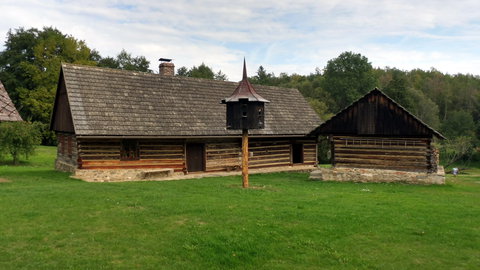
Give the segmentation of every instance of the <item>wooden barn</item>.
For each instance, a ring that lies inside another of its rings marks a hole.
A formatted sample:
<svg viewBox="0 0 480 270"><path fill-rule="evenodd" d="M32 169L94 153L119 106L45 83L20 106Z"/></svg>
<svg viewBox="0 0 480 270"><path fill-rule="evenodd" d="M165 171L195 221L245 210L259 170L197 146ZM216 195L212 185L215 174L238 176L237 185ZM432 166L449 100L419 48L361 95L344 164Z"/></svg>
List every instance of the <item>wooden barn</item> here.
<svg viewBox="0 0 480 270"><path fill-rule="evenodd" d="M0 83L0 122L13 121L22 121L22 119L20 115L16 109L7 92L5 88L1 82Z"/></svg>
<svg viewBox="0 0 480 270"><path fill-rule="evenodd" d="M176 173L188 174L194 172L213 172L239 170L241 162L241 131L226 129L226 108L220 101L230 95L239 83L175 76L173 63L161 63L160 74L153 74L69 64L62 64L51 124L58 137L58 153L55 167L60 170L80 172L118 169L147 170L170 169ZM254 87L259 94L270 101L265 107L265 129L250 131L250 168L276 167L280 170L285 167L306 166L313 168L317 162L317 145L316 136L309 133L322 122L298 90L258 85Z"/></svg>
<svg viewBox="0 0 480 270"><path fill-rule="evenodd" d="M311 134L328 136L331 146L331 161L333 166L337 168L356 168L390 170L424 173L436 173L438 169L438 153L432 143L434 139L444 139L443 135L438 132L407 111L407 110L376 88L337 114L314 130Z"/></svg>

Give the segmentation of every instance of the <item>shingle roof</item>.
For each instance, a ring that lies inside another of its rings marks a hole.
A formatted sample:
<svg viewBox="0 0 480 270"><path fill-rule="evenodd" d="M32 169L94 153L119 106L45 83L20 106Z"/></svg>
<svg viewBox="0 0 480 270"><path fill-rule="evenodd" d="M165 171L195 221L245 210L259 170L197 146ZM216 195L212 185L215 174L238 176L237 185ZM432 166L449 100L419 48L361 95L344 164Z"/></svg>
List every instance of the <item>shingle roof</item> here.
<svg viewBox="0 0 480 270"><path fill-rule="evenodd" d="M22 121L22 119L15 107L8 94L2 83L0 81L0 122L7 121Z"/></svg>
<svg viewBox="0 0 480 270"><path fill-rule="evenodd" d="M75 132L77 135L108 136L220 136L237 135L240 131L226 130L226 108L220 101L231 94L239 83L183 77L169 76L86 66L63 64L60 80L64 79ZM250 134L265 135L306 135L322 122L298 90L258 85L254 87L259 94L271 102L265 105L265 129L259 130L251 130Z"/></svg>

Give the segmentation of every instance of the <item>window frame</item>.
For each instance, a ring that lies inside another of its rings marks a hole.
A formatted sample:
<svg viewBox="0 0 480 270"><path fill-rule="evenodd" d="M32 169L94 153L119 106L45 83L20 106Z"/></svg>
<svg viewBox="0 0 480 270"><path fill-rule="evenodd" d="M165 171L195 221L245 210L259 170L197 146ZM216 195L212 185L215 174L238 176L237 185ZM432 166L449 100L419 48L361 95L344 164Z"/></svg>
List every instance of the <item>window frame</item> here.
<svg viewBox="0 0 480 270"><path fill-rule="evenodd" d="M123 161L127 161L140 160L140 152L138 140L134 139L123 139L121 142L121 147L120 160Z"/></svg>

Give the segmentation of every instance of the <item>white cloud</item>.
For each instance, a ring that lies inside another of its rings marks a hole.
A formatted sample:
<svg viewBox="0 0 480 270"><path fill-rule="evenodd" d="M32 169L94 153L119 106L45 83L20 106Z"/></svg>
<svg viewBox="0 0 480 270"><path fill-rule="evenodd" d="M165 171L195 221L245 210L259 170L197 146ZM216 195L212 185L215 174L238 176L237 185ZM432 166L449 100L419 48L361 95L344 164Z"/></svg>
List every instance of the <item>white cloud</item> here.
<svg viewBox="0 0 480 270"><path fill-rule="evenodd" d="M103 55L114 56L123 48L134 55L144 55L151 63L151 68L156 70L158 57L174 57L177 67L198 65L204 62L216 71L221 69L232 80L240 80L242 59L246 56L250 76L261 65L277 75L281 72L304 74L313 73L316 67L323 68L328 60L334 58L344 51L351 50L367 56L374 66L387 66L405 69L434 67L442 71L452 73L478 73L480 58L477 45L480 40L480 5L477 1L436 1L432 0L418 1L364 1L360 0L340 1L285 1L279 0L230 2L226 1L172 1L122 0L113 2L105 0L88 1L58 0L37 0L13 1L8 0L0 2L3 17L0 21L0 43L4 42L7 29L54 26L64 33L86 41L88 46L96 49Z"/></svg>

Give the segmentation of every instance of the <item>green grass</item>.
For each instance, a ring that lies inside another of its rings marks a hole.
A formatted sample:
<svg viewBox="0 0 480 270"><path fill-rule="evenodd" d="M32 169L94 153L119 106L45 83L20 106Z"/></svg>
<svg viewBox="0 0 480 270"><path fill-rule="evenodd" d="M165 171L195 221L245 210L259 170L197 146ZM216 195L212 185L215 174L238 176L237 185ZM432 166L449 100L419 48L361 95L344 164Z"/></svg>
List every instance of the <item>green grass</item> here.
<svg viewBox="0 0 480 270"><path fill-rule="evenodd" d="M279 173L250 176L251 189L242 189L240 176L158 182L88 183L69 178L68 174L52 170L55 148L41 146L37 156L19 166L0 165L0 177L11 181L0 185L0 269L478 269L480 265L480 168L472 169L455 178L449 176L445 186L426 186L399 184L370 184L309 181L306 173Z"/></svg>

